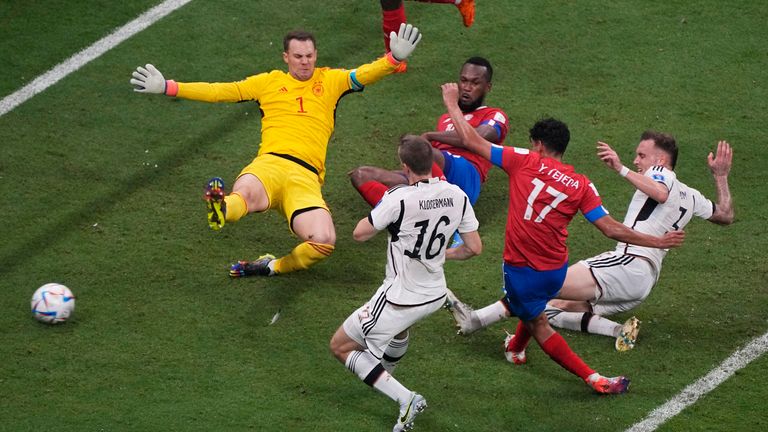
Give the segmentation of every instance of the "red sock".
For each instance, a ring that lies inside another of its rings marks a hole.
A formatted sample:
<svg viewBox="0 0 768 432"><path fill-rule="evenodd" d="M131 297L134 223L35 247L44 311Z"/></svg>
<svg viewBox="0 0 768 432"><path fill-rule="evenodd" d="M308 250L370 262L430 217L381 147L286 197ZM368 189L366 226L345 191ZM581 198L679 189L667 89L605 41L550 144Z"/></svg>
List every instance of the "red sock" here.
<svg viewBox="0 0 768 432"><path fill-rule="evenodd" d="M437 177L441 179L441 180L445 180L444 172L443 171L436 162L433 162L431 175L434 177Z"/></svg>
<svg viewBox="0 0 768 432"><path fill-rule="evenodd" d="M397 9L391 10L382 10L383 19L382 20L382 27L386 52L390 52L389 43L389 35L393 30L396 34L400 28L400 24L406 22L405 10L402 2Z"/></svg>
<svg viewBox="0 0 768 432"><path fill-rule="evenodd" d="M376 206L383 196L388 189L386 185L376 181L369 181L364 183L359 187L358 191L368 204L372 207Z"/></svg>
<svg viewBox="0 0 768 432"><path fill-rule="evenodd" d="M524 350L527 346L529 342L531 337L530 333L521 320L518 323L515 334L515 337L507 348L507 350L515 352L520 352Z"/></svg>
<svg viewBox="0 0 768 432"><path fill-rule="evenodd" d="M579 356L572 351L563 337L556 332L546 340L541 346L544 352L565 369L586 381L587 377L596 372L588 366Z"/></svg>

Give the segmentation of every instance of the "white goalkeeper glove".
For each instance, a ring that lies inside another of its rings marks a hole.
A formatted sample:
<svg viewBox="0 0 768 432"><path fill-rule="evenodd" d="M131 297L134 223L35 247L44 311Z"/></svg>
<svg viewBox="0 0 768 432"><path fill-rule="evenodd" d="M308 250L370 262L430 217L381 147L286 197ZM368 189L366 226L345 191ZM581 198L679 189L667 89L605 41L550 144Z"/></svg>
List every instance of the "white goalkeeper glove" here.
<svg viewBox="0 0 768 432"><path fill-rule="evenodd" d="M146 64L145 68L140 66L132 73L133 78L129 81L134 87L134 91L142 93L147 93L164 94L166 90L166 81L161 72L155 68L152 64Z"/></svg>
<svg viewBox="0 0 768 432"><path fill-rule="evenodd" d="M394 31L390 33L390 42L389 44L390 50L395 59L399 61L405 61L415 48L421 39L422 37L418 29L410 24L401 23L397 35Z"/></svg>

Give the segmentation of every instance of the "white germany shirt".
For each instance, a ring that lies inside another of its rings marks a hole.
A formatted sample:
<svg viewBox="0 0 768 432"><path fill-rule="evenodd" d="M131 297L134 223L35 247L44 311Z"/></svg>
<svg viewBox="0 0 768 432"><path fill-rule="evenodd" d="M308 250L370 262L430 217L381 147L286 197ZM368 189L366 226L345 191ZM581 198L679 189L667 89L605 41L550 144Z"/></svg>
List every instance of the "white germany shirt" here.
<svg viewBox="0 0 768 432"><path fill-rule="evenodd" d="M645 172L645 176L663 184L669 189L669 195L666 203L659 203L638 190L634 194L623 223L634 230L650 235L661 236L668 231L681 230L689 223L694 215L704 219L710 218L714 211L714 203L705 197L697 190L688 186L677 179L674 172L661 166L655 166ZM621 242L617 245L617 252L641 256L649 259L656 268L658 274L661 269L661 263L668 250L629 245Z"/></svg>
<svg viewBox="0 0 768 432"><path fill-rule="evenodd" d="M389 302L398 305L418 305L437 300L445 294L446 284L443 269L446 249L455 231L462 233L476 231L479 224L466 194L458 187L436 177L408 186L397 186L387 191L381 201L369 214L369 221L378 230L387 229L389 234L385 283L391 283L391 287L387 290L386 297Z"/></svg>

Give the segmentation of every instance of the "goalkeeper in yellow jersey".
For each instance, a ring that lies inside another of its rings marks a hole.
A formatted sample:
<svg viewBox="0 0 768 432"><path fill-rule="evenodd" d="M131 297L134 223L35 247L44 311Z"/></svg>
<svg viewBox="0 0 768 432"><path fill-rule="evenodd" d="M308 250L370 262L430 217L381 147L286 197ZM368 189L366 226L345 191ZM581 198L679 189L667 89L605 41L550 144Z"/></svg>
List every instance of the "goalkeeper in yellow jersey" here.
<svg viewBox="0 0 768 432"><path fill-rule="evenodd" d="M283 59L287 65L288 72L276 70L251 76L241 81L228 83L185 83L168 80L151 64L136 69L130 82L136 91L209 102L258 101L263 118L261 144L256 158L240 172L229 195L225 193L223 179L216 177L208 182L205 193L209 226L217 231L226 223L235 222L249 213L275 209L284 215L291 231L303 241L287 255L277 259L269 253L252 262L241 261L231 266L230 276L238 277L254 275L269 276L306 269L329 256L335 248L336 235L331 214L321 194L327 146L335 124L334 116L337 103L342 96L351 91L361 91L365 86L393 73L398 66L407 59L421 39L418 29L402 23L397 34L391 32L390 51L386 56L352 70L315 67L317 53L314 35L308 32L296 31L286 34L283 43Z"/></svg>

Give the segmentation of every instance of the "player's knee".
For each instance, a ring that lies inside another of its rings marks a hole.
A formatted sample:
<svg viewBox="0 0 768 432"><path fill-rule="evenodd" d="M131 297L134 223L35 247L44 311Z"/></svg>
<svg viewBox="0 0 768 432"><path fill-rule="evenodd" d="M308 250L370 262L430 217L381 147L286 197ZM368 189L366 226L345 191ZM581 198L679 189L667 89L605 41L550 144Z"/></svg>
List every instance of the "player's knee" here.
<svg viewBox="0 0 768 432"><path fill-rule="evenodd" d="M333 356L343 362L343 358L345 353L343 349L342 348L342 344L338 342L337 338L334 336L331 340L329 344L329 348Z"/></svg>
<svg viewBox="0 0 768 432"><path fill-rule="evenodd" d="M365 166L360 166L349 172L350 181L355 188L359 188L363 184L373 179L373 175L371 167Z"/></svg>
<svg viewBox="0 0 768 432"><path fill-rule="evenodd" d="M314 243L318 243L331 246L335 246L336 236L335 232L331 231L329 232L321 232L315 233L309 236L310 237L306 240Z"/></svg>
<svg viewBox="0 0 768 432"><path fill-rule="evenodd" d="M542 313L525 324L530 325L529 330L534 330L531 332L535 332L538 330L543 330L551 327L550 325L546 314Z"/></svg>
<svg viewBox="0 0 768 432"><path fill-rule="evenodd" d="M240 195L245 202L248 210L248 212L261 211L266 210L269 206L269 199L262 183L255 176L249 175L241 176L235 183L232 192Z"/></svg>
<svg viewBox="0 0 768 432"><path fill-rule="evenodd" d="M341 352L340 353L339 344L335 342L337 341L333 337L330 341L329 346L330 352L337 358L339 357Z"/></svg>
<svg viewBox="0 0 768 432"><path fill-rule="evenodd" d="M547 305L556 308L561 309L565 309L567 305L568 304L564 301L559 299L554 299L549 301Z"/></svg>

